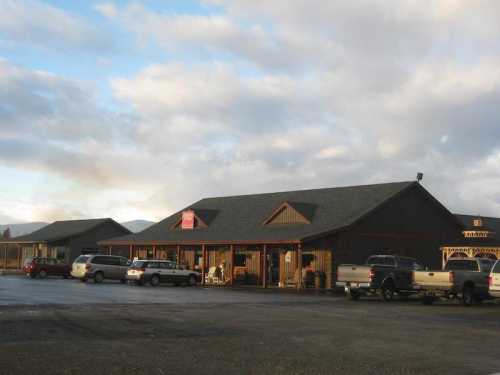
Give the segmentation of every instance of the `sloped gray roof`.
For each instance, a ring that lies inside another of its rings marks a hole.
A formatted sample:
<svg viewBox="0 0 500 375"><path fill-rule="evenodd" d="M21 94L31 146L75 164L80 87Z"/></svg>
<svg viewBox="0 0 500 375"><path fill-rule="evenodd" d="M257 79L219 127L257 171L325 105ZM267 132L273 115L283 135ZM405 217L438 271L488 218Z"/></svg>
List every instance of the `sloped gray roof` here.
<svg viewBox="0 0 500 375"><path fill-rule="evenodd" d="M352 224L385 202L403 191L419 184L413 181L392 183L307 190L210 198L203 199L180 211L139 233L101 241L102 244L181 243L194 243L259 242L300 241L324 233L340 229ZM262 225L264 221L284 202L291 202L302 210L307 206L311 224ZM210 213L208 227L189 230L172 229L180 219L182 211L188 209L203 213Z"/></svg>
<svg viewBox="0 0 500 375"><path fill-rule="evenodd" d="M82 234L98 226L107 222L111 222L123 228L125 233L131 233L130 231L110 218L100 218L98 219L56 221L44 227L29 234L16 237L3 241L6 242L53 242Z"/></svg>
<svg viewBox="0 0 500 375"><path fill-rule="evenodd" d="M449 247L500 247L500 218L472 215L454 214L464 225L466 230L489 230L495 232L495 236L491 238L469 238L461 237L452 242L445 244ZM483 223L482 227L478 228L473 226L473 219L481 218Z"/></svg>
<svg viewBox="0 0 500 375"><path fill-rule="evenodd" d="M482 219L484 229L485 228L494 231L499 237L500 233L500 218L490 217L486 217L474 215L454 214L464 225L467 229L471 230L475 229L472 221L479 218Z"/></svg>

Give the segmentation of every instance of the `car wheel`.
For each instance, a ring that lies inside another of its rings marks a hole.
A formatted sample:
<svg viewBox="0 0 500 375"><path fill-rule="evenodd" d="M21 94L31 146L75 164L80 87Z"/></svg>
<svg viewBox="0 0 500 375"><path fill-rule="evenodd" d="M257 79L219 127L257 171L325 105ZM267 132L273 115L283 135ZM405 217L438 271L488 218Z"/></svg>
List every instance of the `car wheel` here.
<svg viewBox="0 0 500 375"><path fill-rule="evenodd" d="M393 283L391 282L385 282L382 287L382 290L381 290L384 301L389 302L393 301L395 292Z"/></svg>
<svg viewBox="0 0 500 375"><path fill-rule="evenodd" d="M30 273L29 276L30 278L34 279L36 276L36 274L34 273Z"/></svg>
<svg viewBox="0 0 500 375"><path fill-rule="evenodd" d="M101 272L97 272L94 277L94 282L97 283L102 283L104 279L103 273Z"/></svg>
<svg viewBox="0 0 500 375"><path fill-rule="evenodd" d="M155 287L159 285L160 284L160 280L158 275L152 275L150 282L151 286Z"/></svg>
<svg viewBox="0 0 500 375"><path fill-rule="evenodd" d="M189 286L195 286L197 284L197 280L195 276L193 275L192 274L189 278L188 282Z"/></svg>
<svg viewBox="0 0 500 375"><path fill-rule="evenodd" d="M142 280L138 280L134 283L136 283L136 285L141 286L143 285L143 281Z"/></svg>
<svg viewBox="0 0 500 375"><path fill-rule="evenodd" d="M434 296L427 296L429 295L422 297L422 303L426 305L432 305L434 301Z"/></svg>
<svg viewBox="0 0 500 375"><path fill-rule="evenodd" d="M43 279L44 278L46 278L47 274L46 270L43 270L43 269L39 271L38 276Z"/></svg>
<svg viewBox="0 0 500 375"><path fill-rule="evenodd" d="M467 286L465 287L464 287L462 295L462 301L465 306L471 306L474 302L474 290L472 286Z"/></svg>
<svg viewBox="0 0 500 375"><path fill-rule="evenodd" d="M351 300L358 300L360 298L361 294L358 290L353 290L352 288L349 292Z"/></svg>

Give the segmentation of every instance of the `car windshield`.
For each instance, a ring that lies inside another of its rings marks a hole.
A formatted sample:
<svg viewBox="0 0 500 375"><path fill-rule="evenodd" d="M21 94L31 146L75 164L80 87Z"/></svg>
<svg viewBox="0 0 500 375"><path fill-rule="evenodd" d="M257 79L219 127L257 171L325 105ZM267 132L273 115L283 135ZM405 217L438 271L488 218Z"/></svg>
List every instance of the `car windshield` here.
<svg viewBox="0 0 500 375"><path fill-rule="evenodd" d="M474 260L450 260L446 265L445 270L448 271L457 271L461 270L470 271L478 271L478 263Z"/></svg>
<svg viewBox="0 0 500 375"><path fill-rule="evenodd" d="M132 267L141 268L143 267L145 262L143 261L134 261L131 266Z"/></svg>
<svg viewBox="0 0 500 375"><path fill-rule="evenodd" d="M372 256L367 259L366 264L369 265L387 265L394 266L395 264L394 258L385 256Z"/></svg>
<svg viewBox="0 0 500 375"><path fill-rule="evenodd" d="M483 272L490 272L492 267L493 263L491 260L487 259L481 259L480 261Z"/></svg>
<svg viewBox="0 0 500 375"><path fill-rule="evenodd" d="M500 273L500 261L497 261L495 264L494 269L493 267L493 272L496 273Z"/></svg>
<svg viewBox="0 0 500 375"><path fill-rule="evenodd" d="M77 263L86 263L89 258L89 256L78 256L80 257L76 258L74 262Z"/></svg>

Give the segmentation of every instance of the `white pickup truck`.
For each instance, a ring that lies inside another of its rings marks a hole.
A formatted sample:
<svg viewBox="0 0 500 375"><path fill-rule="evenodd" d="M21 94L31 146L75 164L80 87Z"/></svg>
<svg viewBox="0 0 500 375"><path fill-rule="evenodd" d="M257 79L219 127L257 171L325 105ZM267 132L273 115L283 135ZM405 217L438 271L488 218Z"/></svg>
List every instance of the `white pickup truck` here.
<svg viewBox="0 0 500 375"><path fill-rule="evenodd" d="M489 276L489 295L493 298L500 298L500 261L496 261L496 262L493 267Z"/></svg>
<svg viewBox="0 0 500 375"><path fill-rule="evenodd" d="M463 304L469 306L475 303L479 303L486 299L491 298L488 288L489 284L489 277L494 261L487 258L461 258L457 257L448 259L443 271L413 271L413 287L419 294L423 296L422 301L426 304L431 304L438 298L454 298L461 297Z"/></svg>

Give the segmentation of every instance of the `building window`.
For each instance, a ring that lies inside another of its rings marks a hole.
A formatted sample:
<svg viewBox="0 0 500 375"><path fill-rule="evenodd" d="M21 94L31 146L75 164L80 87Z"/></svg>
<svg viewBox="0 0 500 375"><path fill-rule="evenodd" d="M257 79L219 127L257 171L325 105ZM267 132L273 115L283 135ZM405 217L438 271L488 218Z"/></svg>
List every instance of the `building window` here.
<svg viewBox="0 0 500 375"><path fill-rule="evenodd" d="M312 267L313 263L315 257L314 254L302 254L302 266L308 268L308 267Z"/></svg>
<svg viewBox="0 0 500 375"><path fill-rule="evenodd" d="M238 253L234 255L234 265L237 267L245 267L246 265L246 254Z"/></svg>
<svg viewBox="0 0 500 375"><path fill-rule="evenodd" d="M65 260L66 251L65 247L56 247L55 251L55 255L58 260Z"/></svg>

